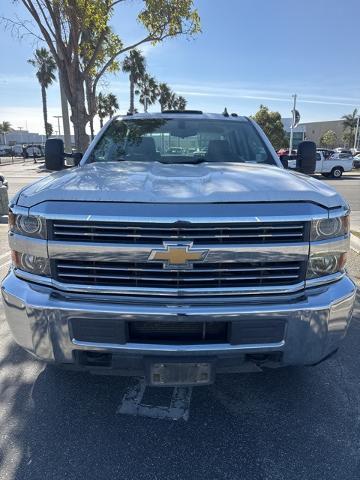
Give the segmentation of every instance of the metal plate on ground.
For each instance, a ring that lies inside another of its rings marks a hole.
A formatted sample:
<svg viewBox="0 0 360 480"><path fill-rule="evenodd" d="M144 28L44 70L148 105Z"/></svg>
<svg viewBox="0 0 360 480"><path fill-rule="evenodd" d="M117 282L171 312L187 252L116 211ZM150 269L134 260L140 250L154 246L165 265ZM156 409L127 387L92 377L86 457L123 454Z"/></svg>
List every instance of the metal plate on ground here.
<svg viewBox="0 0 360 480"><path fill-rule="evenodd" d="M198 385L206 385L212 383L213 379L212 364L205 362L170 362L168 363L161 362L157 363L150 363L149 367L148 384L155 386L178 386L185 385L189 386Z"/></svg>

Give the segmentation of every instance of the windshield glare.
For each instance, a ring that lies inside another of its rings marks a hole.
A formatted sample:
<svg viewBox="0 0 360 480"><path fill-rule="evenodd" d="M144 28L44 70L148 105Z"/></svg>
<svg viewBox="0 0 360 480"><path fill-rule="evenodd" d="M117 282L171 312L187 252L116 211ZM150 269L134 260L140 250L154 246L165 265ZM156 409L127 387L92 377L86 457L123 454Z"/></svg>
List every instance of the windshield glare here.
<svg viewBox="0 0 360 480"><path fill-rule="evenodd" d="M165 163L233 162L246 162L271 164L275 165L275 161L253 125L246 121L178 119L135 119L133 120L116 120L111 123L94 149L90 159L91 162L138 161L156 161Z"/></svg>

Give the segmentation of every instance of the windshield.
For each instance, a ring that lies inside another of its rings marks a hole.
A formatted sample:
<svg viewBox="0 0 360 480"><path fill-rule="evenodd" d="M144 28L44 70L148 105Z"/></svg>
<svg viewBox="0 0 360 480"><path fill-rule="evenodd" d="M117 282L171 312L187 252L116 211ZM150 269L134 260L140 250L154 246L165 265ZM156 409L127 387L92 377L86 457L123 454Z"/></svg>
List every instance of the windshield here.
<svg viewBox="0 0 360 480"><path fill-rule="evenodd" d="M271 164L276 165L275 161L253 125L247 121L182 119L152 119L116 120L112 122L96 146L90 158L90 162L139 161L156 161L164 163L234 162L245 162Z"/></svg>

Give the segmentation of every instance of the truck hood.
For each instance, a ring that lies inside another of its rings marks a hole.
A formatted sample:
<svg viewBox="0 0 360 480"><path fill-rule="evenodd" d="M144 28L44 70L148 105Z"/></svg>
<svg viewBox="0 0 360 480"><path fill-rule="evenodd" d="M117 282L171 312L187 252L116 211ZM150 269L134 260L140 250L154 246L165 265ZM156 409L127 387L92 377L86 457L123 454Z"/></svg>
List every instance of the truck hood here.
<svg viewBox="0 0 360 480"><path fill-rule="evenodd" d="M322 182L310 177L274 166L267 166L256 164L217 163L187 164L164 164L156 162L129 162L94 163L54 173L23 189L18 195L17 204L24 207L31 207L46 201L67 201L155 203L210 203L275 202L304 201L316 203L329 208L344 205L344 201L336 191Z"/></svg>

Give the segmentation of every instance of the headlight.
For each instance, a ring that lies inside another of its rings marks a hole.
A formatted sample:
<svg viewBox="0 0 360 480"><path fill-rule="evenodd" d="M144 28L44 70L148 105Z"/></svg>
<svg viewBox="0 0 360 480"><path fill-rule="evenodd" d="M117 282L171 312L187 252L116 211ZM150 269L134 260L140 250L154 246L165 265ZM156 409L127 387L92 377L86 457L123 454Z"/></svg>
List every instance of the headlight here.
<svg viewBox="0 0 360 480"><path fill-rule="evenodd" d="M16 215L10 211L9 214L9 227L11 232L30 237L46 239L46 221L42 217L29 215L22 215L20 214Z"/></svg>
<svg viewBox="0 0 360 480"><path fill-rule="evenodd" d="M12 255L13 265L17 268L24 271L37 275L44 276L50 276L50 262L48 258L40 257L29 254L12 251Z"/></svg>
<svg viewBox="0 0 360 480"><path fill-rule="evenodd" d="M317 254L310 256L307 272L306 278L311 279L333 274L338 272L342 272L345 266L347 253L325 253L323 254Z"/></svg>
<svg viewBox="0 0 360 480"><path fill-rule="evenodd" d="M337 217L325 219L317 220L313 221L311 225L311 230L310 241L317 241L349 235L349 216L348 216Z"/></svg>

